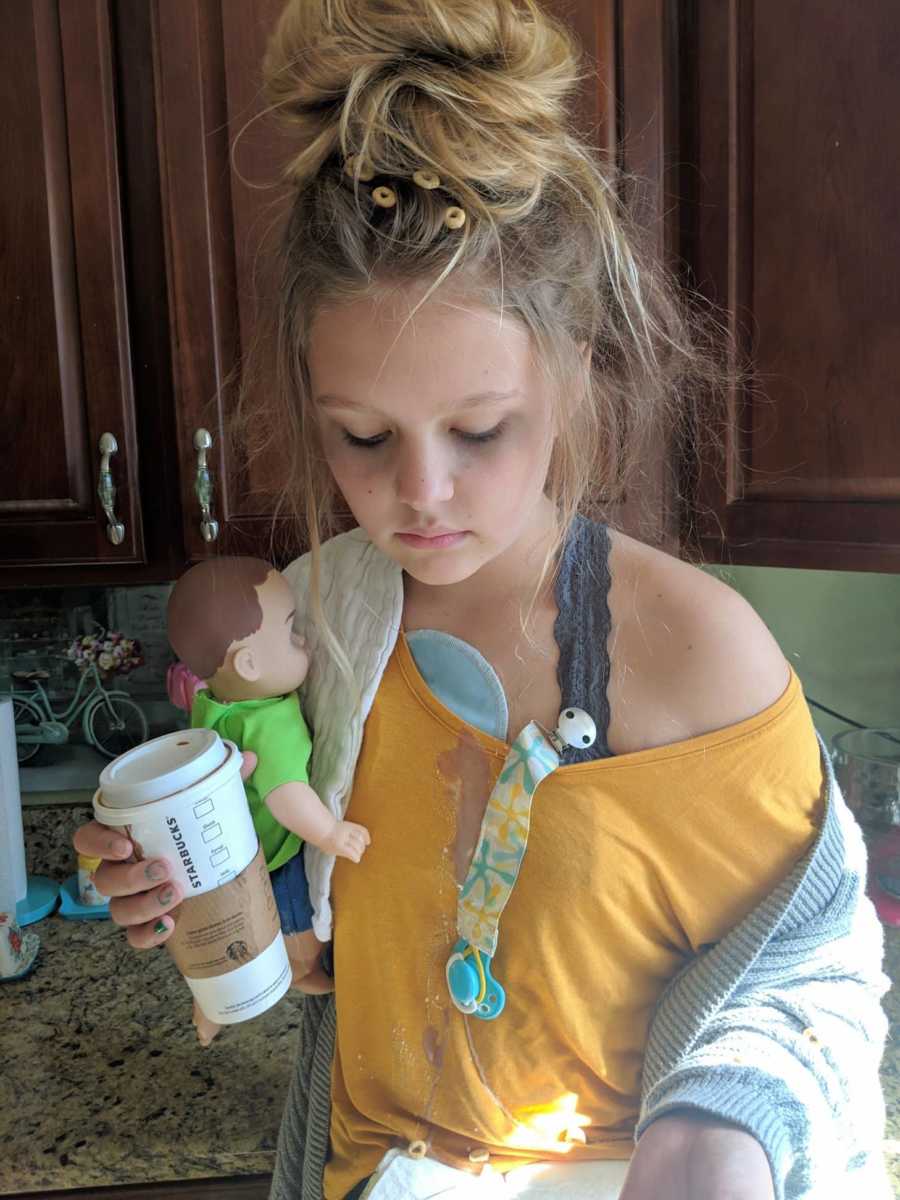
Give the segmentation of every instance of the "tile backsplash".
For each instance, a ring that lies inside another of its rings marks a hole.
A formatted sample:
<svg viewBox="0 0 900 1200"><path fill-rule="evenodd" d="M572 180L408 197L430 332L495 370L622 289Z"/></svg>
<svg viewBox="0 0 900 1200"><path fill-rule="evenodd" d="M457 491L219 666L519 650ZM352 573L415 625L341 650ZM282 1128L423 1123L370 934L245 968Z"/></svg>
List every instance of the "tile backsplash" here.
<svg viewBox="0 0 900 1200"><path fill-rule="evenodd" d="M77 669L65 659L66 648L76 636L105 629L117 630L140 641L146 665L127 674L116 674L115 686L137 697L165 698L165 676L167 667L174 657L168 645L165 628L165 611L171 584L133 587L0 591L0 693L11 690L13 672L41 669L48 672L50 694L65 695L73 691L77 680Z"/></svg>
<svg viewBox="0 0 900 1200"><path fill-rule="evenodd" d="M133 695L165 696L165 672L175 657L168 643L166 632L166 608L172 584L111 588L106 593L108 627L140 640L146 664L126 677L124 685Z"/></svg>
<svg viewBox="0 0 900 1200"><path fill-rule="evenodd" d="M29 691L28 685L14 680L12 672L42 670L50 676L44 683L55 711L63 710L75 694L79 679L77 667L64 656L74 637L103 629L116 630L140 642L145 665L130 672L114 674L109 686L127 692L140 704L148 720L151 737L185 725L188 716L168 703L165 679L167 667L175 659L166 638L165 615L171 584L124 587L47 588L0 591L0 696L16 690ZM84 738L80 718L70 728L71 747L45 746L32 766L53 769L62 778ZM36 787L37 775L23 768L23 791ZM40 791L47 786L42 775ZM76 786L58 782L55 786Z"/></svg>

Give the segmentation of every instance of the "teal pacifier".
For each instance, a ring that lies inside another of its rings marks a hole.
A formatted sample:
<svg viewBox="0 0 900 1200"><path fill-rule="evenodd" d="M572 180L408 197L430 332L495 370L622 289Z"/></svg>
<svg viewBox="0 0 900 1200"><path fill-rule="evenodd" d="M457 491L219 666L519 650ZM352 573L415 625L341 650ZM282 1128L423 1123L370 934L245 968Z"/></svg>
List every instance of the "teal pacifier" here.
<svg viewBox="0 0 900 1200"><path fill-rule="evenodd" d="M454 947L446 966L446 976L452 1001L458 1010L468 1015L474 1015L485 1020L491 1020L497 1017L505 1006L506 998L504 989L493 977L490 970L490 958L481 951L473 947L462 938Z"/></svg>

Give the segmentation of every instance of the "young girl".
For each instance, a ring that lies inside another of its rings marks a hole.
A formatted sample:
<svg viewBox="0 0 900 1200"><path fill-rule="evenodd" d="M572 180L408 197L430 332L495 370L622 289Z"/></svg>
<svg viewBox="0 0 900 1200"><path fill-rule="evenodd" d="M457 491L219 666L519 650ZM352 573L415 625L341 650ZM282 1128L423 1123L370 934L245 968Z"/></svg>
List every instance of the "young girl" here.
<svg viewBox="0 0 900 1200"><path fill-rule="evenodd" d="M293 451L299 518L312 550L287 570L313 663L302 698L315 737L310 783L335 812L368 827L372 842L363 862L346 867L310 850L306 859L317 934L333 940L335 996L306 998L301 1052L282 1124L272 1195L279 1200L493 1195L756 1200L890 1194L879 1157L883 1112L877 1072L885 1033L880 928L864 895L865 855L792 670L762 622L737 594L701 571L614 528L602 505L639 481L648 430L691 428L686 400L722 382L663 272L639 253L614 180L567 127L564 103L578 75L572 40L530 0L293 0L282 16L264 64L270 100L296 131L292 199L281 247L277 381L271 411L245 410L245 434L261 430ZM506 996L502 1013L488 1021L453 1004L445 973L487 803L516 735L533 720L552 732L565 705L585 709L598 726L594 746L569 751L533 795L527 848L503 915L492 969ZM110 831L90 823L74 839L80 852L106 856L96 881L136 949L164 943L179 896ZM345 504L359 528L329 539Z"/></svg>

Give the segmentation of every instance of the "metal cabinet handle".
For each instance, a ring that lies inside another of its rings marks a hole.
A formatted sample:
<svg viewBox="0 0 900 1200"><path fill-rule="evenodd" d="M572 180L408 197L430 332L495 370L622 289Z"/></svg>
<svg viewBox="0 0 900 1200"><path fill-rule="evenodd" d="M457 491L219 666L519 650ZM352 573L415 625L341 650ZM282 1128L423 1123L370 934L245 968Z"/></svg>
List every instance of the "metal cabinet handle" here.
<svg viewBox="0 0 900 1200"><path fill-rule="evenodd" d="M97 493L108 521L106 534L112 545L119 545L123 542L125 534L125 526L116 518L115 511L116 490L110 469L110 457L118 451L117 439L108 431L100 437L99 448L101 456L99 478Z"/></svg>
<svg viewBox="0 0 900 1200"><path fill-rule="evenodd" d="M197 468L194 486L194 490L200 504L201 514L200 529L205 542L212 542L217 539L219 532L219 523L211 515L211 504L213 497L213 486L212 475L207 465L206 452L211 448L213 440L207 429L198 428L193 436L193 444L197 454Z"/></svg>

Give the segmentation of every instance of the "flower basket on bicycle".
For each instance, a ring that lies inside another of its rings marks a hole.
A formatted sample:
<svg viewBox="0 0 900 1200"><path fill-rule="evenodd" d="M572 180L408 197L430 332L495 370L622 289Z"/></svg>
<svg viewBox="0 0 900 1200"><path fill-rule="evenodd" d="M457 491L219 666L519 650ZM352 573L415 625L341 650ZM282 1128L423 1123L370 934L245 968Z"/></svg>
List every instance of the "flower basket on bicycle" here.
<svg viewBox="0 0 900 1200"><path fill-rule="evenodd" d="M65 657L84 673L92 663L96 664L101 679L108 681L115 674L125 674L143 665L144 661L140 643L137 639L132 639L117 631L103 630L97 633L83 635L75 638L65 652Z"/></svg>
<svg viewBox="0 0 900 1200"><path fill-rule="evenodd" d="M78 667L80 674L75 696L63 711L54 710L44 685L48 675L42 671L14 673L13 708L19 765L32 763L44 744L64 744L74 723L81 717L85 740L107 758L112 759L146 740L150 731L143 710L127 693L108 689L106 685L115 673L126 673L144 663L139 642L112 630L75 638L63 657Z"/></svg>

